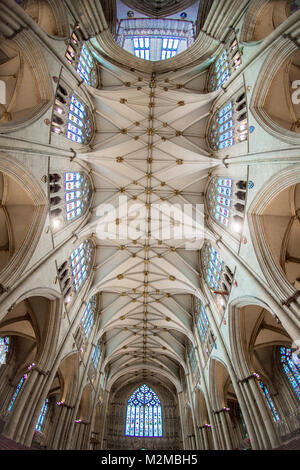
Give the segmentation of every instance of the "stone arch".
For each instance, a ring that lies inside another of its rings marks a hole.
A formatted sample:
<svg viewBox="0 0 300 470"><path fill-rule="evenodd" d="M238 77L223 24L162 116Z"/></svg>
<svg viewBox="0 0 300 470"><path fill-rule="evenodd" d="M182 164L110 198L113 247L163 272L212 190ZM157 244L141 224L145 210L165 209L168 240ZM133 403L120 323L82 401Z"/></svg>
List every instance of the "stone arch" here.
<svg viewBox="0 0 300 470"><path fill-rule="evenodd" d="M253 244L260 266L266 278L276 294L283 298L287 296L291 296L300 288L300 283L298 279L300 274L298 259L300 257L297 240L297 236L299 229L299 222L298 218L300 170L300 165L293 165L283 170L282 170L271 178L253 200L248 210L248 218L250 231ZM272 232L270 229L270 223L276 223L277 230Z"/></svg>
<svg viewBox="0 0 300 470"><path fill-rule="evenodd" d="M276 45L272 48L271 53L267 56L261 69L254 87L250 103L250 109L256 120L266 131L275 137L291 144L299 144L300 123L300 107L298 97L297 84L298 70L300 62L300 53L295 44L287 38L276 41Z"/></svg>
<svg viewBox="0 0 300 470"><path fill-rule="evenodd" d="M4 133L11 132L30 125L40 118L50 108L53 97L53 89L47 65L42 52L34 39L30 33L24 30L12 39L6 39L2 41L0 50L1 54L0 67L0 79L5 82L5 103L0 104L0 132Z"/></svg>
<svg viewBox="0 0 300 470"><path fill-rule="evenodd" d="M14 282L20 275L24 268L28 263L35 249L40 237L42 229L44 225L48 210L48 202L45 194L42 189L33 176L19 163L15 161L9 156L2 154L0 156L0 199L1 203L0 214L1 253L0 274L0 281L4 288L4 292L8 282Z"/></svg>
<svg viewBox="0 0 300 470"><path fill-rule="evenodd" d="M268 416L269 422L267 429L268 438L272 441L271 430L271 425L275 433L285 439L288 433L297 431L298 426L291 417L298 407L297 397L292 398L291 390L287 383L283 384L283 373L281 369L278 353L280 347L293 348L293 341L276 317L269 311L268 306L256 299L239 299L230 309L229 323L233 361L239 377L239 381L246 388L250 380L252 389L262 389L262 382L267 388L271 402L271 406L262 391L260 396L261 406L258 416ZM275 412L271 411L274 406Z"/></svg>
<svg viewBox="0 0 300 470"><path fill-rule="evenodd" d="M27 14L33 18L43 31L45 31L48 35L58 37L67 37L69 32L69 27L67 19L67 16L63 2L56 0L25 0L20 4Z"/></svg>

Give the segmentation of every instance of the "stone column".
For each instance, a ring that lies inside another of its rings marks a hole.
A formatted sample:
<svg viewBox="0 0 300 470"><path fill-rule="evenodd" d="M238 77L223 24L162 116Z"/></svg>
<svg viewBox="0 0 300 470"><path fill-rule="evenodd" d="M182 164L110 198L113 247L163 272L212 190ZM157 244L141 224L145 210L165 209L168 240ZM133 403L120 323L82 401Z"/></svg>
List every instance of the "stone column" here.
<svg viewBox="0 0 300 470"><path fill-rule="evenodd" d="M229 424L226 416L227 410L226 409L222 409L219 413L220 420L224 436L226 444L227 450L232 450L232 442L229 428Z"/></svg>
<svg viewBox="0 0 300 470"><path fill-rule="evenodd" d="M264 398L258 387L254 376L253 379L249 381L249 385L252 391L254 396L262 418L270 443L272 448L277 448L280 444L280 439L276 432L271 416Z"/></svg>

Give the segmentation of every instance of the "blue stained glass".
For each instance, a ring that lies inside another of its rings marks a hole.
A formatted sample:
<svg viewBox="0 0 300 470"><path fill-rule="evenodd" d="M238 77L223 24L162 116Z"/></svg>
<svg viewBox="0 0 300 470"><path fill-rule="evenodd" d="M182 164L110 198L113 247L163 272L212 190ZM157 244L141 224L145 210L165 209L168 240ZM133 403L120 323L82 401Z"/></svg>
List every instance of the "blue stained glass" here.
<svg viewBox="0 0 300 470"><path fill-rule="evenodd" d="M281 362L283 366L283 369L294 391L300 400L300 366L293 361L292 354L292 349L284 347L280 347Z"/></svg>
<svg viewBox="0 0 300 470"><path fill-rule="evenodd" d="M95 369L97 369L99 361L101 351L100 350L99 343L96 345L95 345L92 356L92 361L94 365Z"/></svg>
<svg viewBox="0 0 300 470"><path fill-rule="evenodd" d="M233 115L232 111L231 111L227 112L228 113L222 115L218 120L219 125L223 124L224 123L229 119L233 117ZM220 133L220 128L219 131Z"/></svg>
<svg viewBox="0 0 300 470"><path fill-rule="evenodd" d="M46 399L43 406L39 416L38 421L36 425L36 430L40 432L42 431L42 428L45 417L47 412L49 402L47 397Z"/></svg>
<svg viewBox="0 0 300 470"><path fill-rule="evenodd" d="M87 275L87 266L90 265L91 260L92 256L92 250L91 243L87 240L80 244L78 249L74 250L70 257L73 276L75 288L76 292L78 290Z"/></svg>
<svg viewBox="0 0 300 470"><path fill-rule="evenodd" d="M220 142L218 146L220 150L221 149L226 148L232 146L233 144L234 143L232 138L230 139L229 139L223 142Z"/></svg>
<svg viewBox="0 0 300 470"><path fill-rule="evenodd" d="M82 138L79 136L75 134L70 131L67 131L67 135L66 133L67 138L73 141L78 143L82 143Z"/></svg>
<svg viewBox="0 0 300 470"><path fill-rule="evenodd" d="M197 324L200 335L201 341L205 341L204 340L209 327L209 322L204 308L202 304L201 305L201 306L197 313L198 315L198 319Z"/></svg>
<svg viewBox="0 0 300 470"><path fill-rule="evenodd" d="M23 385L23 384L27 377L26 373L20 380L17 387L15 392L13 396L9 406L8 408L8 412L10 412L20 391Z"/></svg>
<svg viewBox="0 0 300 470"><path fill-rule="evenodd" d="M218 182L217 180L219 186L233 187L232 186L232 181L233 180L229 179L218 178Z"/></svg>
<svg viewBox="0 0 300 470"><path fill-rule="evenodd" d="M89 302L85 309L81 320L85 335L88 338L94 323L94 317L96 306L96 296L93 296Z"/></svg>
<svg viewBox="0 0 300 470"><path fill-rule="evenodd" d="M230 199L222 196L217 196L216 198L217 202L227 207L230 207L231 203Z"/></svg>
<svg viewBox="0 0 300 470"><path fill-rule="evenodd" d="M66 216L68 222L81 214L84 207L88 201L90 192L89 185L87 181L80 172L69 172L65 174L65 184Z"/></svg>
<svg viewBox="0 0 300 470"><path fill-rule="evenodd" d="M231 128L232 128L233 124L233 121L231 120L227 122L224 123L219 129L219 133L222 133L227 130Z"/></svg>
<svg viewBox="0 0 300 470"><path fill-rule="evenodd" d="M10 337L6 336L7 337L0 337L0 365L6 363L6 357L9 350Z"/></svg>
<svg viewBox="0 0 300 470"><path fill-rule="evenodd" d="M219 111L218 116L221 117L228 113L231 109L232 111L232 102L230 102ZM232 116L233 115L229 116L232 117Z"/></svg>
<svg viewBox="0 0 300 470"><path fill-rule="evenodd" d="M145 385L143 385L135 391L133 395L129 398L127 407L125 431L125 435L139 437L160 437L163 435L162 428L162 417L160 401L152 389Z"/></svg>
<svg viewBox="0 0 300 470"><path fill-rule="evenodd" d="M272 413L274 421L278 422L279 421L279 417L273 402L271 398L270 394L267 388L263 382L259 380L259 384L262 390L267 402L268 406Z"/></svg>

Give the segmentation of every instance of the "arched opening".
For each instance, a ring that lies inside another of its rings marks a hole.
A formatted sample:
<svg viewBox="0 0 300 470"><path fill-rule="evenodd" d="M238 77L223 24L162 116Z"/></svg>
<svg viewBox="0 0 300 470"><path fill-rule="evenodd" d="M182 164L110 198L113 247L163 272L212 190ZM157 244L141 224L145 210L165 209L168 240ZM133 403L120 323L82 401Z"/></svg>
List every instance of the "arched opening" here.
<svg viewBox="0 0 300 470"><path fill-rule="evenodd" d="M300 53L298 50L288 58L277 71L271 83L263 105L263 109L274 122L284 129L297 133L300 133L300 104L293 97L295 93L295 86L292 85L299 79Z"/></svg>
<svg viewBox="0 0 300 470"><path fill-rule="evenodd" d="M128 400L126 415L125 435L135 437L162 437L163 435L162 411L160 401L155 392L151 388L144 384L135 391Z"/></svg>
<svg viewBox="0 0 300 470"><path fill-rule="evenodd" d="M33 387L36 376L36 371L49 368L53 358L53 351L56 347L57 333L59 326L59 321L57 317L59 313L59 302L39 295L23 299L13 308L7 314L0 322L0 337L9 339L9 344L5 362L0 368L1 385L0 390L1 401L0 418L1 426L4 430L5 435L21 442L25 441L27 434L31 429L31 424L36 412L37 417L33 425L41 431L46 414L44 406L46 397L42 397L43 389L43 382L40 382L40 388ZM41 415L42 409L37 409L41 396L43 399L44 417ZM24 412L20 415L19 410L24 408Z"/></svg>
<svg viewBox="0 0 300 470"><path fill-rule="evenodd" d="M293 342L277 318L272 315L267 309L259 305L245 305L235 310L233 321L234 328L233 345L236 362L238 366L243 388L251 387L252 393L257 394L256 400L260 402L260 410L255 418L257 422L264 423L258 430L259 439L263 441L265 446L277 446L278 442L288 440L299 432L300 395L299 397L300 369L293 355ZM250 403L250 407L256 407L255 403ZM265 416L268 416L268 424Z"/></svg>
<svg viewBox="0 0 300 470"><path fill-rule="evenodd" d="M259 41L265 38L270 34L293 13L300 8L299 0L268 0L270 1L263 2L255 1L250 7L245 17L243 28L244 32L242 36L244 41Z"/></svg>
<svg viewBox="0 0 300 470"><path fill-rule="evenodd" d="M46 73L46 66L42 55L36 46L33 48L29 38L20 33L16 40L2 40L0 50L0 79L5 83L5 98L4 103L0 104L0 128L2 132L15 130L23 126L28 125L45 112L48 107L53 95L49 74Z"/></svg>

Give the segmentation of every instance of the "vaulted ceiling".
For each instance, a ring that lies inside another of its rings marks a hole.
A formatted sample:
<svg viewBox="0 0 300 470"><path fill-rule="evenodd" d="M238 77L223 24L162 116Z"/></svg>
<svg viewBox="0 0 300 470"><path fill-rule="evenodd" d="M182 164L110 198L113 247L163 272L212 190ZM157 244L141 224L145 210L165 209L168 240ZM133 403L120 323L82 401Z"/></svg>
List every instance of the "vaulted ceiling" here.
<svg viewBox="0 0 300 470"><path fill-rule="evenodd" d="M102 89L90 89L96 112L96 136L90 151L78 155L91 167L95 191L91 218L80 234L93 237L97 247L95 272L91 295L101 292L101 321L99 336L105 338L105 365L108 369L108 389L116 380L122 385L132 380L146 379L154 376L167 386L173 384L180 391L180 368L186 370L185 357L187 339L192 340L192 297L200 288L199 250L203 241L203 196L208 172L220 162L210 156L205 137L207 122L212 104L218 93L204 94L200 92L206 72L199 72L195 69L158 75L136 72L107 63L100 66ZM164 217L175 204L179 206L177 215L171 213L170 226ZM199 228L195 237L186 229L193 224ZM181 219L185 204L193 209Z"/></svg>

